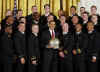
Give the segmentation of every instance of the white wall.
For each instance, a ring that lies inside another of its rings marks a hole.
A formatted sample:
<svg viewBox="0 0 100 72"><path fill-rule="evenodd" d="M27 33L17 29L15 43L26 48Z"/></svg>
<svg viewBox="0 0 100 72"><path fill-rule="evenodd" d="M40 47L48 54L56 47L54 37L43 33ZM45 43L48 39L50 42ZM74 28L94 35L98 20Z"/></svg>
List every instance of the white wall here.
<svg viewBox="0 0 100 72"><path fill-rule="evenodd" d="M96 5L98 10L97 13L100 14L100 0L80 0L79 4L77 5L79 5L78 12L80 11L80 7L82 7L82 6L86 8L86 11L90 12L90 8L92 5Z"/></svg>

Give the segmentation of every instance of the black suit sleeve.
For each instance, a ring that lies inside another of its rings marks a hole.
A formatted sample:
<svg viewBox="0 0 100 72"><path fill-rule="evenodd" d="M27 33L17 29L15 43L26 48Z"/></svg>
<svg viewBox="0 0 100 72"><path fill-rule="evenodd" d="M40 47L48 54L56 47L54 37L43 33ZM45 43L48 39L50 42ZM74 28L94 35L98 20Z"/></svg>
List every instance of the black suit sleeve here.
<svg viewBox="0 0 100 72"><path fill-rule="evenodd" d="M16 34L16 36L14 36L14 41L16 52L18 56L24 56L24 55L21 51L21 47L20 40L20 36L19 38Z"/></svg>

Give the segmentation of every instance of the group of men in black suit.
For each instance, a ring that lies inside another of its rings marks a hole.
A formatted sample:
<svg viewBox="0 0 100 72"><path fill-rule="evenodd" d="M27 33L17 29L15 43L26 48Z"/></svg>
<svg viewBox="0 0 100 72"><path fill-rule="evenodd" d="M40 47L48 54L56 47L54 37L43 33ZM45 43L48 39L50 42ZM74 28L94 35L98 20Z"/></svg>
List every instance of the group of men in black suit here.
<svg viewBox="0 0 100 72"><path fill-rule="evenodd" d="M98 72L99 69L98 69L100 62L100 51L99 47L100 39L100 26L99 22L100 16L96 14L96 10L97 10L96 6L92 6L91 9L91 14L90 16L88 12L86 12L84 7L81 7L80 10L81 13L80 16L76 13L76 7L74 6L71 7L71 16L66 16L64 11L60 9L58 13L59 19L52 13L50 13L50 8L49 4L47 4L44 6L45 12L45 14L41 16L40 15L38 12L37 7L38 6L32 6L32 14L29 15L25 17L22 16L22 10L18 10L16 16L16 18L14 18L12 12L9 10L7 11L6 18L2 20L1 24L0 25L0 69L1 72L25 72L23 71L32 72L79 72Z"/></svg>

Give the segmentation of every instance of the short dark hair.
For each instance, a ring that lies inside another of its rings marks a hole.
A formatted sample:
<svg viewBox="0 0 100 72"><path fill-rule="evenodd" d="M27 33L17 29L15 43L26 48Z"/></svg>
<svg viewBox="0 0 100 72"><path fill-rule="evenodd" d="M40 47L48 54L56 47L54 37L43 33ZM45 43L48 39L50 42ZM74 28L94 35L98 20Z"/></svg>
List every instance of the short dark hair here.
<svg viewBox="0 0 100 72"><path fill-rule="evenodd" d="M64 14L60 16L61 19L62 16L66 18L66 14L65 16Z"/></svg>
<svg viewBox="0 0 100 72"><path fill-rule="evenodd" d="M27 19L23 16L21 17L20 17L18 21L19 21L23 18Z"/></svg>
<svg viewBox="0 0 100 72"><path fill-rule="evenodd" d="M32 28L34 26L40 26L37 24L32 24Z"/></svg>
<svg viewBox="0 0 100 72"><path fill-rule="evenodd" d="M55 22L56 21L52 20L48 22L50 23L48 24L51 24L51 22Z"/></svg>
<svg viewBox="0 0 100 72"><path fill-rule="evenodd" d="M19 24L24 24L24 22L19 22Z"/></svg>
<svg viewBox="0 0 100 72"><path fill-rule="evenodd" d="M83 8L85 9L85 7L80 7L80 9Z"/></svg>
<svg viewBox="0 0 100 72"><path fill-rule="evenodd" d="M33 5L32 8L37 7L36 5Z"/></svg>
<svg viewBox="0 0 100 72"><path fill-rule="evenodd" d="M7 20L11 17L13 18L15 18L11 15L9 16L8 16L4 19Z"/></svg>
<svg viewBox="0 0 100 72"><path fill-rule="evenodd" d="M45 9L46 6L50 7L50 5L49 4L45 4L44 7Z"/></svg>
<svg viewBox="0 0 100 72"><path fill-rule="evenodd" d="M94 5L92 6L91 7L91 8L95 8L97 11L97 7Z"/></svg>
<svg viewBox="0 0 100 72"><path fill-rule="evenodd" d="M90 23L94 24L93 25L95 24L91 21L88 21L87 24Z"/></svg>
<svg viewBox="0 0 100 72"><path fill-rule="evenodd" d="M73 18L75 16L79 18L80 17L76 14L71 17Z"/></svg>
<svg viewBox="0 0 100 72"><path fill-rule="evenodd" d="M72 9L73 7L76 11L76 6L71 6Z"/></svg>
<svg viewBox="0 0 100 72"><path fill-rule="evenodd" d="M5 29L9 27L13 28L12 27L12 25L10 25L6 24L5 27Z"/></svg>
<svg viewBox="0 0 100 72"><path fill-rule="evenodd" d="M75 25L80 25L82 28L82 24L79 23Z"/></svg>
<svg viewBox="0 0 100 72"><path fill-rule="evenodd" d="M24 11L22 9L18 9L16 12L17 15L19 11Z"/></svg>
<svg viewBox="0 0 100 72"><path fill-rule="evenodd" d="M55 14L51 13L47 16L55 16L53 15Z"/></svg>
<svg viewBox="0 0 100 72"><path fill-rule="evenodd" d="M83 14L87 14L89 17L89 13L85 11L86 12L81 13Z"/></svg>

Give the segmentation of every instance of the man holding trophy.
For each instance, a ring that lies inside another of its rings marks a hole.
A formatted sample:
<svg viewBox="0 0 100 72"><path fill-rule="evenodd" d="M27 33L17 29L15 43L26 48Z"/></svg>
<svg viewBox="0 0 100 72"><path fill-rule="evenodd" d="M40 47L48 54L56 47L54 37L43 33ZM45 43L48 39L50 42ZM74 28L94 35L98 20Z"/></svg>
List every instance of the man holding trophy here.
<svg viewBox="0 0 100 72"><path fill-rule="evenodd" d="M59 39L59 33L55 31L55 29L56 25L54 21L50 21L48 25L49 29L49 30L43 32L42 34L41 41L41 45L43 49L43 63L42 61L43 64L42 65L43 69L42 67L43 70L41 71L46 72L58 72L57 69L58 71L57 67L58 69L57 65L58 67L58 54L60 42Z"/></svg>

